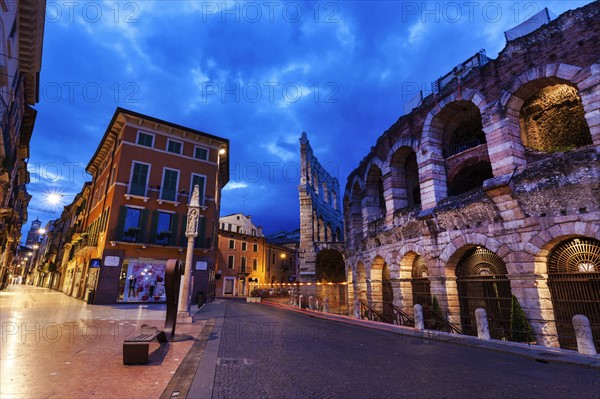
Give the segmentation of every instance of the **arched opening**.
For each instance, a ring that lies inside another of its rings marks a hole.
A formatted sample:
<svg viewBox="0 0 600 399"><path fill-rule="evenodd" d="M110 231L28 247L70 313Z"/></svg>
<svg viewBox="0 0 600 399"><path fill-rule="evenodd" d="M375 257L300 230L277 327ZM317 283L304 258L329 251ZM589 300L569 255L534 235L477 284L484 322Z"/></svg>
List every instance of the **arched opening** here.
<svg viewBox="0 0 600 399"><path fill-rule="evenodd" d="M490 336L495 339L503 339L507 340L510 336L510 316L512 300L512 293L509 281L507 277L507 269L503 260L496 254L484 247L478 246L467 251L457 264L456 272L462 330L467 335L477 335L477 327L475 313L476 308L484 308L487 312Z"/></svg>
<svg viewBox="0 0 600 399"><path fill-rule="evenodd" d="M342 255L339 251L330 249L323 249L317 254L316 261L316 279L320 282L329 282L340 283L346 281L345 270L345 263Z"/></svg>
<svg viewBox="0 0 600 399"><path fill-rule="evenodd" d="M438 115L444 125L442 140L443 154L445 158L447 181L448 196L458 195L482 186L485 180L493 177L491 165L488 154L486 140L482 124L480 109L470 101L460 100L448 104Z"/></svg>
<svg viewBox="0 0 600 399"><path fill-rule="evenodd" d="M381 282L382 288L382 300L383 312L385 319L390 321L393 320L394 316L392 307L394 299L390 268L385 262L382 269L382 278Z"/></svg>
<svg viewBox="0 0 600 399"><path fill-rule="evenodd" d="M454 196L481 187L484 181L493 177L492 167L489 161L476 159L465 162L456 173L448 175L448 196Z"/></svg>
<svg viewBox="0 0 600 399"><path fill-rule="evenodd" d="M340 228L339 227L335 229L336 233L335 240L333 241L339 242L343 241L342 233Z"/></svg>
<svg viewBox="0 0 600 399"><path fill-rule="evenodd" d="M394 210L420 205L420 191L417 160L415 152L409 147L402 147L395 151L391 158L390 164L391 170L391 184Z"/></svg>
<svg viewBox="0 0 600 399"><path fill-rule="evenodd" d="M414 260L412 266L412 272L411 281L413 305L418 303L424 307L430 308L432 300L430 290L430 282L428 277L429 275L428 269L423 257L419 255L417 255Z"/></svg>
<svg viewBox="0 0 600 399"><path fill-rule="evenodd" d="M368 202L366 203L367 217L370 221L380 218L386 214L386 208L384 196L382 173L381 169L377 165L372 165L368 172L366 184L366 197Z"/></svg>
<svg viewBox="0 0 600 399"><path fill-rule="evenodd" d="M381 256L376 256L371 265L370 272L370 282L367 280L367 292L369 300L369 305L378 312L382 313L384 308L383 303L384 299L383 294L383 271L386 265L385 261Z"/></svg>
<svg viewBox="0 0 600 399"><path fill-rule="evenodd" d="M547 265L548 269L548 281L556 324L559 342L562 348L577 350L577 344L572 319L574 315L579 314L585 315L590 321L596 348L600 352L600 241L592 238L578 237L562 241L549 253Z"/></svg>
<svg viewBox="0 0 600 399"><path fill-rule="evenodd" d="M549 84L526 98L520 112L521 139L527 150L526 157L535 160L536 152L548 153L568 150L593 143L589 128L584 116L585 114L581 99L578 94L577 89L567 84Z"/></svg>
<svg viewBox="0 0 600 399"><path fill-rule="evenodd" d="M405 178L407 190L408 200L408 207L416 207L421 205L421 200L419 179L418 168L416 154L413 150L407 157L404 170L405 170Z"/></svg>
<svg viewBox="0 0 600 399"><path fill-rule="evenodd" d="M345 198L345 210L344 215L346 218L345 229L346 227L346 237L354 242L351 243L356 247L362 238L362 231L363 227L362 216L362 199L360 186L356 182L352 188L350 196Z"/></svg>
<svg viewBox="0 0 600 399"><path fill-rule="evenodd" d="M367 291L366 274L366 270L363 262L358 262L356 268L356 278L354 284L356 298L362 301L367 301Z"/></svg>

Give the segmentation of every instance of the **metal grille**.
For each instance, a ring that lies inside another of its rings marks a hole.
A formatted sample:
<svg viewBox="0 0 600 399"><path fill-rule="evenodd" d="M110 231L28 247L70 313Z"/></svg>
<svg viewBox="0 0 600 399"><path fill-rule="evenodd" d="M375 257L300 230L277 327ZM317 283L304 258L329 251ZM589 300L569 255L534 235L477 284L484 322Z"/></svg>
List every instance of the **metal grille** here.
<svg viewBox="0 0 600 399"><path fill-rule="evenodd" d="M574 328L572 322L572 317L577 314L585 315L590 320L596 348L600 352L600 241L589 238L575 238L563 242L550 252L548 263L548 283L552 300L556 325L561 348L577 350L577 345Z"/></svg>
<svg viewBox="0 0 600 399"><path fill-rule="evenodd" d="M432 300L430 292L430 282L428 278L428 269L422 256L417 256L413 263L411 284L412 286L413 300L413 304L418 304L428 307L432 305Z"/></svg>
<svg viewBox="0 0 600 399"><path fill-rule="evenodd" d="M457 265L457 285L459 298L462 332L468 335L477 335L477 329L475 313L476 308L484 308L487 312L491 338L496 339L508 339L510 330L510 317L512 294L509 281L506 276L507 272L506 266L500 257L487 249L482 247L478 247L468 252Z"/></svg>

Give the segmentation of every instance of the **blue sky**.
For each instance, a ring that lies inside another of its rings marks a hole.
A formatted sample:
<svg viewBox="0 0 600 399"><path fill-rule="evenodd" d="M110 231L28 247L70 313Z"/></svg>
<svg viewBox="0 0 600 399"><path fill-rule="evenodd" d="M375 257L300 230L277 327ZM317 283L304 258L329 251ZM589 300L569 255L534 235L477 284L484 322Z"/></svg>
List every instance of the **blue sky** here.
<svg viewBox="0 0 600 399"><path fill-rule="evenodd" d="M248 1L87 1L73 2L58 0L47 3L38 115L31 143L29 166L31 175L29 221L38 218L44 222L59 217L62 207L45 203L46 193L60 192L63 206L70 203L87 177L84 169L118 106L231 139L231 179L222 196L222 214L245 212L268 233L299 228L299 207L297 186L299 177L299 136L306 131L317 156L339 179L342 191L347 177L374 144L377 138L403 114L403 105L419 88L429 91L430 83L484 47L493 59L505 45L504 32L546 7L556 14L585 5L591 1L455 1L451 2L393 1Z"/></svg>

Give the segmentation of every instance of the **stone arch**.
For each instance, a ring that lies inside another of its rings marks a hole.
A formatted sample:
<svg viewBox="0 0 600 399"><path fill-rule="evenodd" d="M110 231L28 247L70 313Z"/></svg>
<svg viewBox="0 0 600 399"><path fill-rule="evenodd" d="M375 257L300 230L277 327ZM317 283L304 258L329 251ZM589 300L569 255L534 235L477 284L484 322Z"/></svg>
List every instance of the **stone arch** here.
<svg viewBox="0 0 600 399"><path fill-rule="evenodd" d="M375 220L386 214L386 207L384 195L383 176L382 169L375 163L371 163L367 171L365 178L365 190L363 200L363 208L364 212L363 219L370 221Z"/></svg>
<svg viewBox="0 0 600 399"><path fill-rule="evenodd" d="M506 120L501 124L507 126L513 133L503 135L510 139L515 156L523 159L522 165L526 160L526 153L525 148L530 140L526 137L534 124L523 120L522 112L531 104L527 102L538 100L542 103L548 102L538 97L556 96L570 87L575 92L576 100L581 102L581 107L574 105L566 112L574 111L573 116L569 115L569 124L576 120L579 128L586 130L590 143L600 144L600 134L595 132L594 126L600 125L598 120L591 117L590 111L597 108L597 100L587 92L598 87L597 77L593 77L595 69L591 67L584 70L576 66L565 64L549 64L532 68L515 78L511 82L503 92L499 102L500 107L505 110ZM569 140L571 129L561 129L554 119L560 122L560 110L548 114L549 125L558 128L557 133L553 133L548 137L552 137L550 145L555 150L565 150L568 146L565 141L564 149L551 143ZM529 150L527 158L534 161L535 155ZM533 144L532 148L543 149L545 147ZM560 130L565 130L565 136L561 136ZM536 105L534 109L539 112L540 107ZM583 141L578 145L586 145ZM541 112L547 113L543 108Z"/></svg>
<svg viewBox="0 0 600 399"><path fill-rule="evenodd" d="M383 312L383 285L382 287L383 271L387 264L382 256L377 255L370 264L367 282L367 294L370 306L379 312Z"/></svg>
<svg viewBox="0 0 600 399"><path fill-rule="evenodd" d="M481 116L487 106L483 95L477 90L467 88L461 91L457 90L440 101L438 105L428 113L423 127L420 150L417 154L417 165L427 165L426 173L420 183L422 207L426 209L435 207L437 203L448 196L448 184L447 173L462 164L475 154L483 153L482 157L487 157L486 139L484 134ZM451 145L444 141L448 135L462 141ZM463 130L469 133L463 138L458 132L463 132L462 125L469 126ZM477 176L478 184L488 175ZM457 153L449 149L456 149ZM472 141L468 138L473 136Z"/></svg>
<svg viewBox="0 0 600 399"><path fill-rule="evenodd" d="M538 278L533 282L522 281L522 290L528 299L521 304L527 316L534 320L531 324L532 328L537 335L538 342L550 347L559 347L560 343L557 337L558 331L556 323L554 304L548 281L548 263L551 252L561 243L579 237L586 237L600 240L600 225L591 223L575 222L571 222L560 225L556 225L542 231L525 243L523 255L525 261L534 263L534 274Z"/></svg>
<svg viewBox="0 0 600 399"><path fill-rule="evenodd" d="M440 256L440 261L445 265L446 269L450 268L452 269L456 267L456 263L462 254L461 250L464 251L470 247L479 245L487 248L496 254L503 245L497 240L479 233L469 233L458 235L452 239Z"/></svg>
<svg viewBox="0 0 600 399"><path fill-rule="evenodd" d="M368 289L367 284L367 275L365 266L363 261L358 261L355 268L355 278L353 278L353 283L354 291L356 298L363 301L367 301L368 299L367 293Z"/></svg>
<svg viewBox="0 0 600 399"><path fill-rule="evenodd" d="M530 260L535 263L534 271L536 274L543 275L547 274L547 270L546 266L548 259L548 255L551 249L560 242L572 238L579 236L584 236L600 240L600 225L595 223L575 222L569 222L558 225L555 225L547 229L542 231L533 237L525 244L524 249Z"/></svg>
<svg viewBox="0 0 600 399"><path fill-rule="evenodd" d="M332 249L323 249L317 254L315 267L316 273L316 280L320 282L327 282L340 283L346 280L345 271L346 268L343 256L339 251Z"/></svg>
<svg viewBox="0 0 600 399"><path fill-rule="evenodd" d="M416 152L412 146L399 146L389 157L387 164L389 172L385 177L386 179L385 185L386 189L385 196L386 206L389 220L393 219L393 214L395 210L420 205L421 199L420 200L419 170Z"/></svg>
<svg viewBox="0 0 600 399"><path fill-rule="evenodd" d="M359 243L353 241L362 239L363 230L362 201L362 190L359 182L355 179L350 189L350 193L346 195L344 202L344 210L346 238L350 242L351 246L357 245Z"/></svg>
<svg viewBox="0 0 600 399"><path fill-rule="evenodd" d="M445 98L438 102L437 106L428 113L423 128L421 139L421 148L426 147L435 142L442 142L442 134L441 127L436 119L439 114L443 111L446 106L454 102L461 101L471 102L483 113L486 107L485 98L482 93L477 90L467 88L462 90L462 92L456 91L445 97Z"/></svg>
<svg viewBox="0 0 600 399"><path fill-rule="evenodd" d="M456 292L449 292L448 297L456 295L457 301L448 301L454 308L457 304L459 309L449 309L454 311L458 310L460 314L461 330L468 335L477 335L477 328L475 318L475 309L484 308L487 312L491 337L497 339L510 339L510 315L512 300L512 291L506 264L502 258L488 248L480 245L467 244L459 249L451 258L455 261L454 271L456 276Z"/></svg>

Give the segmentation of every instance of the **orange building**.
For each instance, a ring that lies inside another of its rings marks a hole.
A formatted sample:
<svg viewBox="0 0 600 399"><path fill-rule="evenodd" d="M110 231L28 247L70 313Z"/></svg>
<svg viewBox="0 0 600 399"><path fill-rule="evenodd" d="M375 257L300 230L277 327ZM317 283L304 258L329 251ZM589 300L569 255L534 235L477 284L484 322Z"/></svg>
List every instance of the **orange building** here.
<svg viewBox="0 0 600 399"><path fill-rule="evenodd" d="M121 302L161 302L165 300L164 285L165 264L168 259L185 260L187 204L194 184L200 187L200 213L198 238L196 239L192 269L192 298L194 302L201 291L209 295L214 288L214 270L217 247L217 235L221 188L227 183L229 172L229 140L118 107L95 153L85 169L92 175L82 223L72 237L69 258L75 260L73 282L64 281L71 293L76 285L80 291L73 295L98 304Z"/></svg>
<svg viewBox="0 0 600 399"><path fill-rule="evenodd" d="M281 284L295 281L296 276L297 252L294 248L269 243L262 233L262 229L253 224L250 216L239 213L220 218L219 245L216 274L216 296L249 296L255 288L272 288L281 287Z"/></svg>

